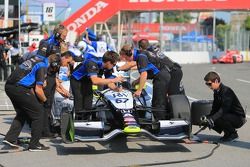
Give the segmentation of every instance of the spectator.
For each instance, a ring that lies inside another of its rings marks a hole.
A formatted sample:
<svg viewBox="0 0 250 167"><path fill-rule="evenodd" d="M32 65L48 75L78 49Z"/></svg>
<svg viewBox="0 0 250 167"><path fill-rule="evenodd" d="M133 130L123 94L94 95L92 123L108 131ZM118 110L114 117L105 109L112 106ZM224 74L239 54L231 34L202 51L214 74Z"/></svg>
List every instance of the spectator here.
<svg viewBox="0 0 250 167"><path fill-rule="evenodd" d="M13 72L15 68L19 65L19 56L20 58L18 46L16 42L13 42L13 44L8 44L7 47L9 49L8 54L11 60L11 72Z"/></svg>

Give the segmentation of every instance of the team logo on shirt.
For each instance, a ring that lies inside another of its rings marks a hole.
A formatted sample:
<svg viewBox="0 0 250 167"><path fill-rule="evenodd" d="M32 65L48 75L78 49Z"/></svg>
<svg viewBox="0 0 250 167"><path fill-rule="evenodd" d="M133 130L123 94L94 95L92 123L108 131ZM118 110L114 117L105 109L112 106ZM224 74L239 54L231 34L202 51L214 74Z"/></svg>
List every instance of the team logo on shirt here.
<svg viewBox="0 0 250 167"><path fill-rule="evenodd" d="M92 68L94 70L98 69L97 68L97 67L93 65Z"/></svg>

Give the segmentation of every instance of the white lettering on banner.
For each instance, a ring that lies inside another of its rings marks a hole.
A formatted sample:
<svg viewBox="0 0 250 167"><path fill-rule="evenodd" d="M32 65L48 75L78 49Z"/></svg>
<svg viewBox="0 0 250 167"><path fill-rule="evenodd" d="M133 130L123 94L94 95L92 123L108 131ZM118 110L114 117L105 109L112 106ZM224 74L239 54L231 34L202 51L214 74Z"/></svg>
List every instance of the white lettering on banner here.
<svg viewBox="0 0 250 167"><path fill-rule="evenodd" d="M75 31L84 24L92 18L97 14L103 9L109 5L109 4L102 1L100 1L96 3L95 6L94 6L89 9L78 18L73 21L75 22L73 22L67 26L68 30L73 31Z"/></svg>
<svg viewBox="0 0 250 167"><path fill-rule="evenodd" d="M167 2L225 2L229 0L129 0L130 3L144 3L153 2L158 3L166 1Z"/></svg>

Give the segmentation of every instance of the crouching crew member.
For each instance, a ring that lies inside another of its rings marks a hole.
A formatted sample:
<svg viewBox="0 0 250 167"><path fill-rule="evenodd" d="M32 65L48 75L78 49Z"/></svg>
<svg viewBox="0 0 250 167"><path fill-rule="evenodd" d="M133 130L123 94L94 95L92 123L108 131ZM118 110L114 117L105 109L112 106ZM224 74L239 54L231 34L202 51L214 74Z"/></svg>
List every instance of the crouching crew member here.
<svg viewBox="0 0 250 167"><path fill-rule="evenodd" d="M220 133L224 132L224 136L219 139L223 142L233 141L237 139L238 138L238 134L236 130L237 129L243 126L243 125L246 121L246 116L244 111L236 95L232 89L222 83L221 82L220 76L215 72L210 72L204 77L205 83L214 93L214 100L212 105L212 109L209 115L207 116L203 116L202 119L202 125L208 126L211 130L211 128L215 130L216 132Z"/></svg>
<svg viewBox="0 0 250 167"><path fill-rule="evenodd" d="M41 151L50 149L39 142L41 137L43 121L43 115L44 111L43 104L47 104L47 99L45 95L43 90L43 86L47 73L47 69L49 65L48 59L46 55L48 49L42 45L41 45L36 56L30 59L25 61L15 69L9 77L6 82L5 89L7 95L10 99L14 107L16 112L16 116L13 121L9 130L4 138L3 143L13 147L19 147L15 144L26 120L31 120L31 138L30 143L28 149L31 151Z"/></svg>

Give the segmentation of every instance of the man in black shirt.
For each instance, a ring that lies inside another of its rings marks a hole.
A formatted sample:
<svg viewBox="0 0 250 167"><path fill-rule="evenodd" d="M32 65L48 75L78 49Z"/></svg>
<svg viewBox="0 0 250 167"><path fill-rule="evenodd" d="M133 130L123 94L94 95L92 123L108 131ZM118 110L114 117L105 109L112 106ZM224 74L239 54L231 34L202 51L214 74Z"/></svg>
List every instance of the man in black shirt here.
<svg viewBox="0 0 250 167"><path fill-rule="evenodd" d="M156 120L163 120L167 118L167 94L171 77L169 72L167 68L163 67L162 69L160 58L151 56L147 50L146 49L148 46L148 41L144 39L143 39L139 41L139 50L135 49L134 49L129 45L125 45L121 48L120 55L121 59L123 59L127 61L128 62L124 65L118 68L118 70L128 70L132 68L137 66L138 71L140 75L137 79L133 81L132 86L139 85L137 90L134 92L134 96L139 97L141 94L145 84L146 84L147 79L152 79L153 81L152 107L157 108L157 111L154 111L154 115Z"/></svg>
<svg viewBox="0 0 250 167"><path fill-rule="evenodd" d="M205 125L219 133L224 132L224 136L219 139L223 142L232 141L237 140L238 136L236 129L242 127L246 120L245 117L245 113L237 97L232 89L228 87L221 83L220 76L215 72L210 72L204 77L205 83L210 89L214 91L214 99L212 107L212 110L208 116L204 117L202 117L202 124Z"/></svg>
<svg viewBox="0 0 250 167"><path fill-rule="evenodd" d="M92 105L93 95L92 85L106 85L111 89L119 91L119 88L113 83L122 82L124 78L120 76L116 77L112 76L110 72L116 64L119 59L119 55L116 52L112 51L107 51L104 55L102 60L100 60L96 57L93 56L85 59L82 63L78 68L74 70L71 76L70 83L72 90L72 91L74 98L74 109L76 114L80 113L85 110L85 111L88 110L92 109ZM100 77L104 74L105 78ZM85 114L84 116L83 120L84 118L85 120Z"/></svg>
<svg viewBox="0 0 250 167"><path fill-rule="evenodd" d="M52 133L51 132L49 119L53 102L54 100L54 96L56 88L58 79L56 76L59 71L60 66L63 66L71 64L72 60L72 57L71 52L68 51L63 53L62 52L61 56L56 55L56 54L50 56L50 66L48 67L45 87L44 90L45 95L47 98L47 102L45 106L44 104L44 124L43 128L42 137L54 137L56 136Z"/></svg>
<svg viewBox="0 0 250 167"><path fill-rule="evenodd" d="M16 116L13 121L9 130L4 138L3 143L9 146L14 147L19 147L16 143L19 135L24 125L25 121L30 120L31 122L31 138L29 146L29 151L44 151L50 149L39 142L41 137L43 117L43 104L47 104L47 99L44 94L43 87L47 72L47 68L49 64L47 57L41 55L37 55L30 59L25 61L14 70L8 78L5 85L5 92L12 102L16 112Z"/></svg>

